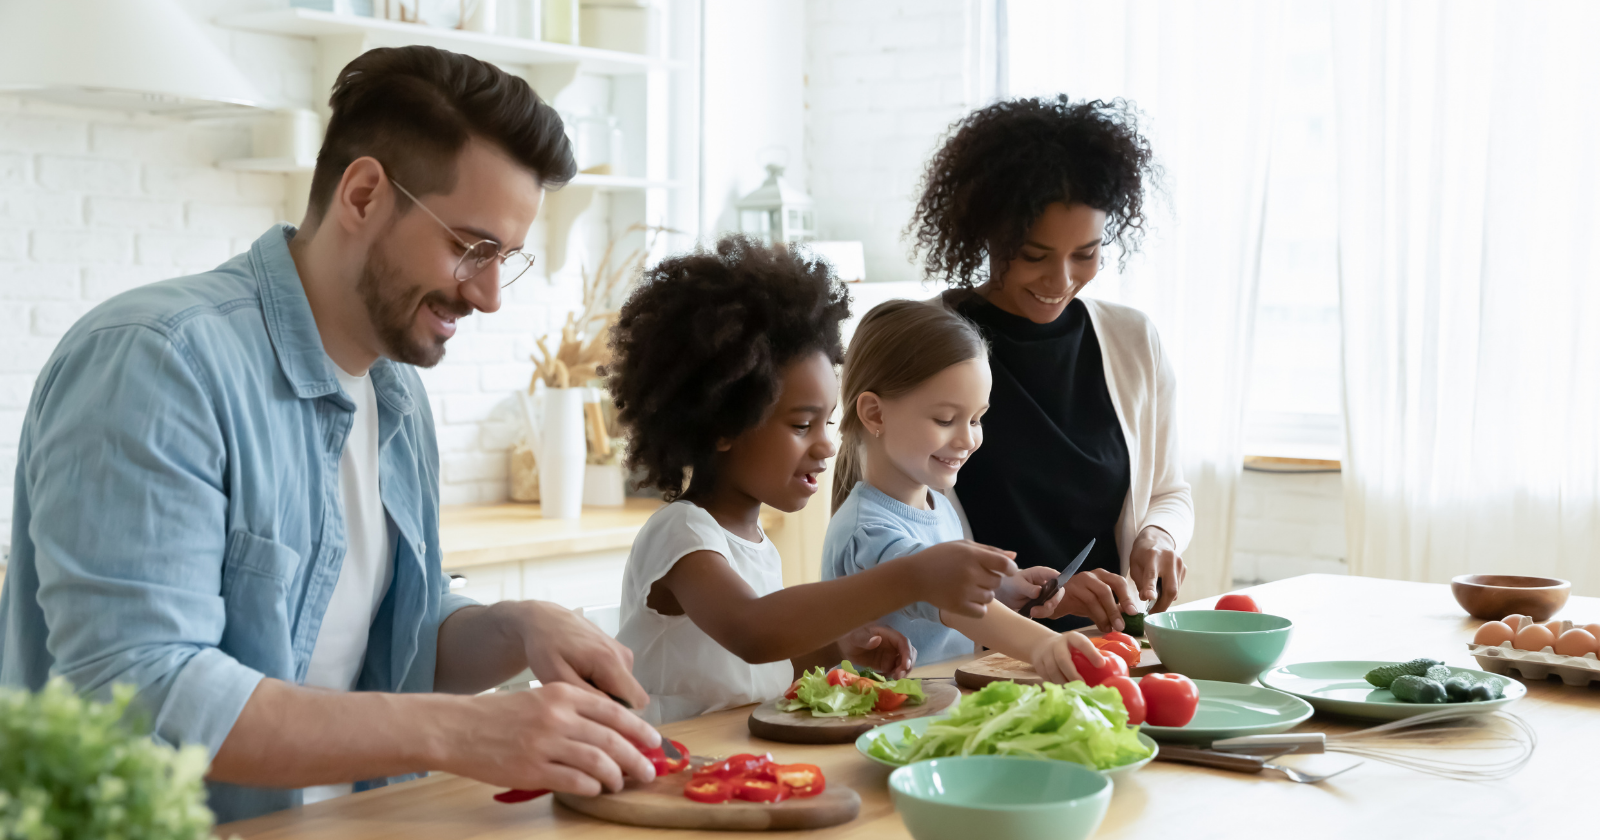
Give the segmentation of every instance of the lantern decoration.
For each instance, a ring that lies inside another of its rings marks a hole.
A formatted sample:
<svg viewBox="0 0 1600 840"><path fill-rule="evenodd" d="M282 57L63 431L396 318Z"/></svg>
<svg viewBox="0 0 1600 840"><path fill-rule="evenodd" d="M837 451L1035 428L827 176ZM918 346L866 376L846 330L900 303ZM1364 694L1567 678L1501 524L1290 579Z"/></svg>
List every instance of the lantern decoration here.
<svg viewBox="0 0 1600 840"><path fill-rule="evenodd" d="M769 163L767 180L759 187L735 203L741 232L759 238L768 244L809 242L815 238L813 202L810 196L786 183L782 177L784 166Z"/></svg>

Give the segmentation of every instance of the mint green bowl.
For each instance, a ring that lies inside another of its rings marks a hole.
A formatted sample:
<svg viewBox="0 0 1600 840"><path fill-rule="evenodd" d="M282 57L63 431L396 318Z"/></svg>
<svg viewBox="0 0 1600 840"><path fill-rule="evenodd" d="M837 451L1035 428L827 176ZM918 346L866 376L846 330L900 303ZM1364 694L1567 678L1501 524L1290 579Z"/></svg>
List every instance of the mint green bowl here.
<svg viewBox="0 0 1600 840"><path fill-rule="evenodd" d="M1074 763L1005 756L984 755L933 759L896 769L888 778L891 797L911 835L918 840L980 840L987 837L1008 840L1083 840L1092 836L1101 823L1111 800L1113 784L1109 778Z"/></svg>
<svg viewBox="0 0 1600 840"><path fill-rule="evenodd" d="M1146 619L1146 636L1163 665L1170 671L1196 679L1249 683L1278 662L1287 647L1293 627L1291 620L1275 615L1227 610L1182 610L1151 614Z"/></svg>

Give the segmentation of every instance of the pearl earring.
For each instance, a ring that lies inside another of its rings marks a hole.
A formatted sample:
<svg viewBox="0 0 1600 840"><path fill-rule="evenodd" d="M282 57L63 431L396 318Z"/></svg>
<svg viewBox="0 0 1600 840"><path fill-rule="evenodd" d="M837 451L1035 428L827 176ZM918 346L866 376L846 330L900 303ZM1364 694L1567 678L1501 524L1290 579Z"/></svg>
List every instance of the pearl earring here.
<svg viewBox="0 0 1600 840"><path fill-rule="evenodd" d="M878 429L874 430L874 436L877 437L881 437L881 433L882 431L881 429Z"/></svg>

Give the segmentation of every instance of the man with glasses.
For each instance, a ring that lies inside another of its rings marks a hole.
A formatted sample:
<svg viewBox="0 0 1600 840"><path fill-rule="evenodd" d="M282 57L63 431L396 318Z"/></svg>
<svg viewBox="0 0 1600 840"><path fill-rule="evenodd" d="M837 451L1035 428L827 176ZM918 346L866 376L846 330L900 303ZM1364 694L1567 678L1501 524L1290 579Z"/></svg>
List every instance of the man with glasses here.
<svg viewBox="0 0 1600 840"><path fill-rule="evenodd" d="M340 73L303 225L271 228L245 253L210 272L135 289L96 308L69 331L39 377L24 423L18 459L11 566L0 601L0 684L36 689L58 674L89 695L106 696L113 684L131 683L157 740L202 745L210 752L209 802L221 821L245 818L431 769L454 772L501 786L594 793L654 774L636 745L656 746L659 736L605 694L643 706L649 699L631 676L631 653L567 610L541 602L506 602L485 607L448 592L438 542L438 454L429 404L416 370L439 362L461 316L499 309L501 288L529 270L524 244L545 190L569 181L576 168L558 116L524 82L478 60L428 48L374 49ZM547 685L535 691L478 695L528 667Z"/></svg>

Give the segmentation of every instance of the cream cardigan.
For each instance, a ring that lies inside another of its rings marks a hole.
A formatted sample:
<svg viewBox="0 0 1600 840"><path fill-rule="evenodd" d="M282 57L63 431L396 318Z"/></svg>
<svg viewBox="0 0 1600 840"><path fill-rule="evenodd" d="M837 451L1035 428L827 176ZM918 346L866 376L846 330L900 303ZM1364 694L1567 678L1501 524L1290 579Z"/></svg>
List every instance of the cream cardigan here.
<svg viewBox="0 0 1600 840"><path fill-rule="evenodd" d="M1117 543L1124 576L1130 573L1129 556L1136 537L1147 526L1157 526L1171 535L1180 554L1186 549L1193 534L1194 516L1190 485L1184 480L1179 455L1176 424L1176 380L1152 322L1138 309L1082 297L1102 351L1108 388L1129 452L1131 481L1117 525ZM957 496L948 491L968 539L973 534Z"/></svg>

